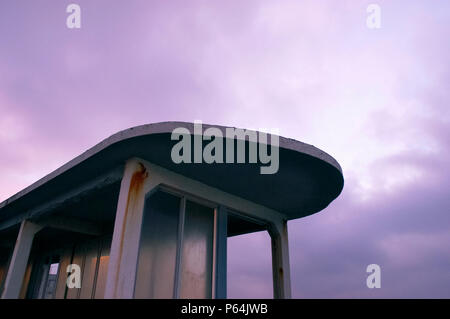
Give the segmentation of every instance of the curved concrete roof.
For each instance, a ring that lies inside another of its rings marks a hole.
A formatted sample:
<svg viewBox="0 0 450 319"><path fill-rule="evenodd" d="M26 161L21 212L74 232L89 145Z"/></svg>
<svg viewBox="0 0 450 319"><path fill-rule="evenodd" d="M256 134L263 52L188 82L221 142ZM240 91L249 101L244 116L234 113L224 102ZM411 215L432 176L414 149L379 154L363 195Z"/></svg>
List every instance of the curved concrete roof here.
<svg viewBox="0 0 450 319"><path fill-rule="evenodd" d="M123 164L128 158L138 157L209 185L284 213L290 219L298 218L315 213L323 209L341 193L344 182L341 167L333 157L313 146L291 139L279 137L279 171L272 175L261 175L259 169L262 163L252 164L175 164L171 159L171 148L177 141L171 141L171 133L175 128L184 127L193 133L194 124L183 122L161 122L126 129L111 136L33 184L11 197L0 204L0 219L23 212L37 204L41 204L62 192L102 174L113 168ZM203 130L212 127L220 129L225 137L226 127L213 125L203 124Z"/></svg>

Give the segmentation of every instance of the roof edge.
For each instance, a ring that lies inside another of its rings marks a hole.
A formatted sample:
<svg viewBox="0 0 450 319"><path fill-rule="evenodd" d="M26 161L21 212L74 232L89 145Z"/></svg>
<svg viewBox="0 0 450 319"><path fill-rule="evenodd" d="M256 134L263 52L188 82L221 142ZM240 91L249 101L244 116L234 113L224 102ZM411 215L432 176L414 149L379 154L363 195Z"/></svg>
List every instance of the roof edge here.
<svg viewBox="0 0 450 319"><path fill-rule="evenodd" d="M49 181L62 174L110 146L119 142L145 135L171 133L174 129L182 127L188 129L193 133L194 123L177 121L166 121L132 127L118 132L112 135L95 145L60 167L15 194L7 199L0 203L0 210L48 182ZM342 169L338 162L329 154L312 145L308 144L292 139L279 136L279 147L282 148L306 154L321 160L327 163L336 169L342 174ZM203 128L208 128L212 127L220 129L225 134L226 128L243 129L239 128L217 125L205 124L201 123ZM259 132L254 130L244 129L248 131Z"/></svg>

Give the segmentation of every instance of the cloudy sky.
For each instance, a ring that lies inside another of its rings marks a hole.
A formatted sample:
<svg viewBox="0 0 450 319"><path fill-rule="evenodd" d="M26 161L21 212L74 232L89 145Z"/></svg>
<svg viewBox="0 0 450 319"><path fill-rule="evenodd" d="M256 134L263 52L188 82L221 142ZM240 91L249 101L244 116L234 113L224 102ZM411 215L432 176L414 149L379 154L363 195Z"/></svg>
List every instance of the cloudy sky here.
<svg viewBox="0 0 450 319"><path fill-rule="evenodd" d="M368 5L375 1L282 1L246 0L136 1L74 0L81 8L82 29L74 30L66 28L68 0L1 0L0 10L0 200L4 200L115 132L135 125L170 120L193 121L249 128L277 128L281 135L312 144L326 151L338 160L344 170L345 186L342 195L323 211L315 215L289 223L291 270L293 298L381 297L450 297L450 59L450 1L376 1L381 9L381 29L369 29L366 24ZM229 297L271 297L270 244L266 234L250 235L229 240ZM373 263L381 265L382 286L379 290L366 287L366 266Z"/></svg>

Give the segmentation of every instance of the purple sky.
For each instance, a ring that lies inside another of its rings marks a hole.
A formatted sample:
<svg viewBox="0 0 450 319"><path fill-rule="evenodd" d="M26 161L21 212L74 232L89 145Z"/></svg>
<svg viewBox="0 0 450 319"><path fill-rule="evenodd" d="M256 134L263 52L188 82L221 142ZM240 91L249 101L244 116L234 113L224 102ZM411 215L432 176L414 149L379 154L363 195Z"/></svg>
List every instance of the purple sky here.
<svg viewBox="0 0 450 319"><path fill-rule="evenodd" d="M300 1L233 1L127 1L73 0L82 8L82 29L67 30L65 10L70 1L47 1L1 0L0 9L0 200L4 200L115 132L135 125L170 120L193 121L249 128L278 128L281 135L315 145L335 157L344 169L345 185L342 195L326 209L318 214L289 223L293 297L450 297L450 107L450 1ZM270 253L268 237L263 233L229 240L229 297L271 297ZM380 264L382 273L382 289L366 288L366 266L373 263ZM366 7L373 2L381 6L381 29L368 29Z"/></svg>

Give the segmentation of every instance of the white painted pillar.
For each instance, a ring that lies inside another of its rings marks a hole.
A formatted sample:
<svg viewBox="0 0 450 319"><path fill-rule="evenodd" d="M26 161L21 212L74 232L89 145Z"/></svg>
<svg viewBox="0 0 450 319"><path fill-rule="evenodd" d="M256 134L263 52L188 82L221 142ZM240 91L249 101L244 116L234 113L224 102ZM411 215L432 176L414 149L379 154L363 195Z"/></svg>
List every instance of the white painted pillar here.
<svg viewBox="0 0 450 319"><path fill-rule="evenodd" d="M145 193L144 186L148 177L148 173L144 165L135 159L131 159L126 163L119 195L113 235L104 297L108 299L129 299L134 297L134 292L138 259L141 228L145 198Z"/></svg>
<svg viewBox="0 0 450 319"><path fill-rule="evenodd" d="M286 299L291 298L290 268L289 259L288 234L287 225L287 221L284 220L272 225L269 231L271 236L272 250L272 263L273 281L274 299Z"/></svg>
<svg viewBox="0 0 450 319"><path fill-rule="evenodd" d="M19 297L29 257L34 237L37 232L42 229L42 226L38 225L24 219L21 224L17 239L11 259L6 279L2 296L2 299L18 299Z"/></svg>

